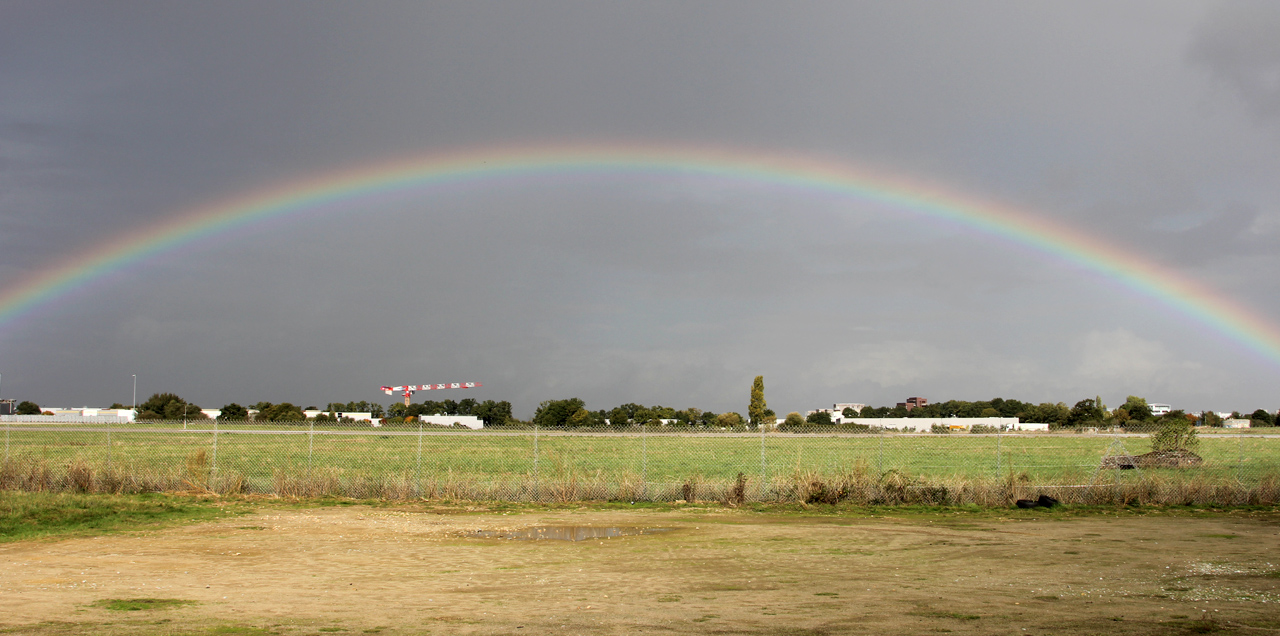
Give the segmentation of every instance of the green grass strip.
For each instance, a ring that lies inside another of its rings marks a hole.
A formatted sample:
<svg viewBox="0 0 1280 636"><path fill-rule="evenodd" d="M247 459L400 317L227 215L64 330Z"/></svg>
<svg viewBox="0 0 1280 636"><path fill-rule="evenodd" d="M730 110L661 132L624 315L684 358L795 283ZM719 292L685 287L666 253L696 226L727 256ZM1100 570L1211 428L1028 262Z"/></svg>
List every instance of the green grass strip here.
<svg viewBox="0 0 1280 636"><path fill-rule="evenodd" d="M13 491L0 491L0 543L51 537L84 536L115 532L157 528L182 523L211 520L250 511L250 507L235 503L226 505L216 500L158 494L122 495L102 495L55 493L33 493Z"/></svg>
<svg viewBox="0 0 1280 636"><path fill-rule="evenodd" d="M155 598L134 598L132 599L104 599L94 602L91 606L114 611L141 611L172 608L196 604L196 601L181 599Z"/></svg>

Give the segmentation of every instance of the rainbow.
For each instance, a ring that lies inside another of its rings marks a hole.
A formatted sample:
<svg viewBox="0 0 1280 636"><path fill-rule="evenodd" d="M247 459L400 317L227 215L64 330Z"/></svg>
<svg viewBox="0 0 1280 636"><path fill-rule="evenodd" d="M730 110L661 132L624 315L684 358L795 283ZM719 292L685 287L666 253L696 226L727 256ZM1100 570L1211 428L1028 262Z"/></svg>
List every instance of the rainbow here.
<svg viewBox="0 0 1280 636"><path fill-rule="evenodd" d="M1143 293L1276 364L1280 364L1280 329L1235 301L1176 272L1122 250L1106 241L1045 217L989 201L978 200L938 186L863 169L841 161L775 153L669 145L611 144L603 145L545 145L465 149L318 175L185 211L143 230L126 233L92 250L31 274L0 291L0 330L11 326L16 320L132 267L141 266L155 257L201 241L216 240L234 230L393 194L414 194L447 185L518 178L592 177L622 174L712 178L734 183L771 186L868 201L929 218L947 221L1034 250Z"/></svg>

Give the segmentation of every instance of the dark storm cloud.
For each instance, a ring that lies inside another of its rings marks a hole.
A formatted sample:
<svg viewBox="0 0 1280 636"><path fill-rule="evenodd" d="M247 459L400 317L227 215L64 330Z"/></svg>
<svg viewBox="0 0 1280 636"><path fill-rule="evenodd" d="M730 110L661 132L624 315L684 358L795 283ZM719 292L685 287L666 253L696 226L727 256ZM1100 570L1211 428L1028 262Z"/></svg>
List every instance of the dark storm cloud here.
<svg viewBox="0 0 1280 636"><path fill-rule="evenodd" d="M291 179L403 156L477 145L631 140L778 150L858 162L1059 219L1242 299L1265 316L1280 316L1273 242L1280 223L1273 9L1268 4L803 3L782 8L766 3L308 3L124 4L16 2L5 6L0 30L0 286L176 212ZM751 377L766 374L773 406L783 412L836 401L895 402L905 396L1071 400L1114 390L1190 407L1227 407L1270 390L1276 369L1240 360L1244 351L1142 295L1018 245L862 202L702 179L607 178L566 183L488 182L391 204L367 203L263 226L185 248L114 277L1 335L0 360L7 394L63 405L117 401L131 375L213 407L229 401L367 399L379 383L481 379L486 397L513 399L524 416L542 399L578 395L596 409L630 401L741 410Z"/></svg>

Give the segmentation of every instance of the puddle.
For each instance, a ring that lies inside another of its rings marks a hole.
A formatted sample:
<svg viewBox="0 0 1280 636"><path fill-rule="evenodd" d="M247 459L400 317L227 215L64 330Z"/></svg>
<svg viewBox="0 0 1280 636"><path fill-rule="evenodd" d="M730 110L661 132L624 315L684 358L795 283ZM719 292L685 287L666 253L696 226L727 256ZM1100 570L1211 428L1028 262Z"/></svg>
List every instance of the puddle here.
<svg viewBox="0 0 1280 636"><path fill-rule="evenodd" d="M669 528L620 527L568 526L540 526L515 530L493 531L475 531L470 536L480 538L494 538L518 540L545 540L580 541L628 536L655 534L671 531Z"/></svg>

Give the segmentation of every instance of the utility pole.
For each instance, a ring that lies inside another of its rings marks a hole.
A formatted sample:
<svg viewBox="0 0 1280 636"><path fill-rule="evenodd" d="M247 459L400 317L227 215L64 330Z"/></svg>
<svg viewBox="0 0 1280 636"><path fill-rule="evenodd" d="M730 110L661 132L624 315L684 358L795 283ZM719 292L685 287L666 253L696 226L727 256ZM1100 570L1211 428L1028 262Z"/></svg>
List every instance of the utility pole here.
<svg viewBox="0 0 1280 636"><path fill-rule="evenodd" d="M134 411L134 415L136 416L136 378L137 378L136 374L133 374L133 392L132 397L131 410Z"/></svg>

